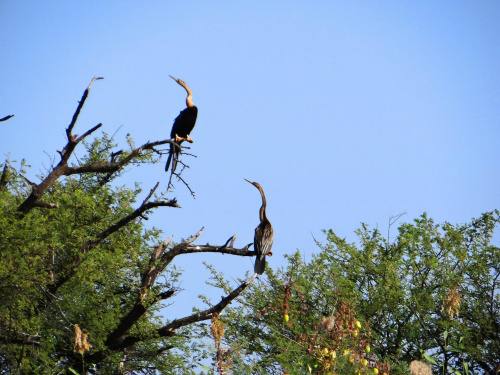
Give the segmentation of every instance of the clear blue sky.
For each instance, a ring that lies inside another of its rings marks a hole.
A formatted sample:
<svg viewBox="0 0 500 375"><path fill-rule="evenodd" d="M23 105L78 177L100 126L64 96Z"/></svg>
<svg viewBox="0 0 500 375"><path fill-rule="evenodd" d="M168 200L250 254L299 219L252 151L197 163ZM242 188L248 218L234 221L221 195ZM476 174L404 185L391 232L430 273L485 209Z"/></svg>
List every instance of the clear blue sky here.
<svg viewBox="0 0 500 375"><path fill-rule="evenodd" d="M323 240L322 229L334 229L338 235L355 242L354 232L362 221L385 232L389 217L406 211L407 222L425 211L439 222L462 223L500 206L500 1L277 1L270 2L116 1L4 1L0 2L0 117L15 113L15 118L0 124L0 150L14 159L26 158L33 167L28 176L32 181L65 144L65 129L86 86L94 75L106 78L95 84L74 132L80 134L100 122L110 135L120 128L116 138L123 146L126 133L130 133L138 143L168 138L174 117L184 108L185 93L168 75L179 77L190 85L199 113L192 150L199 158L188 161L191 167L184 175L196 193L195 201L180 183L174 194L183 208L157 210L149 223L180 240L206 227L199 243L223 244L228 237L238 232L237 246L252 242L260 205L258 191L243 179L261 182L268 199L268 215L275 229L274 256L269 260L272 267L284 266L283 255L300 249L308 259L316 250L312 235ZM190 312L192 305L202 306L194 298L201 290L218 300L221 292L198 287L209 274L201 264L204 259L233 279L252 269L253 259L208 254L187 256L176 263L186 271L182 287L186 289L166 313L169 318ZM161 165L129 169L120 182L142 181L145 193L159 180L165 187L168 177Z"/></svg>

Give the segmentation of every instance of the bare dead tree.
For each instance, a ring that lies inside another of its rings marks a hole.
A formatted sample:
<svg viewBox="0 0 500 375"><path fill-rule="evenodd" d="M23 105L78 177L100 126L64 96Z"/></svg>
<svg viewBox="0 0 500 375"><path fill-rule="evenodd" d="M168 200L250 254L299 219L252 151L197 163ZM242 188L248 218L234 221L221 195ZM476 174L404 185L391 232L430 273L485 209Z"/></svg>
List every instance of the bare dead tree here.
<svg viewBox="0 0 500 375"><path fill-rule="evenodd" d="M135 301L128 310L124 311L118 324L108 334L105 343L107 350L124 351L149 338L130 334L132 327L149 311L160 302L173 297L178 291L174 286L166 290L154 288L158 278L177 256L200 253L216 253L247 257L255 257L255 251L250 251L251 243L242 248L234 248L236 234L232 236L222 245L193 245L203 232L203 227L196 234L177 244L172 244L172 237L153 247L148 263L142 265L139 291ZM112 152L108 162L93 162L81 165L69 165L69 161L79 143L100 128L103 124L98 124L79 136L73 134L73 130L93 84L102 77L94 78L85 90L69 125L66 131L67 142L62 151L58 151L61 158L57 165L53 165L40 183L35 183L22 176L26 182L32 189L31 193L17 209L20 213L20 219L24 218L34 207L57 209L59 203L48 203L41 199L60 177L73 175L94 174L102 174L105 184L113 174L119 171L125 166L136 161L147 151L152 151L161 155L162 151L156 147L167 144L175 144L174 139L147 142L138 147L133 147L126 156L122 156L122 151ZM98 248L101 243L138 218L146 219L153 210L160 207L180 208L176 199L152 199L159 185L159 181L152 189L140 205L132 212L119 219L83 244L73 259L56 272L51 272L51 282L45 292L46 300L38 302L36 311L41 311L52 302L56 301L61 287L74 277L88 254ZM211 319L214 315L218 314L241 294L257 275L255 273L251 278L243 282L216 304L200 312L173 320L156 330L155 337L172 337L178 329L198 322ZM21 333L16 336L24 344L39 345L39 336ZM94 352L86 358L87 363L96 362L105 357L105 350ZM6 163L0 179L0 190L7 182L8 167ZM176 177L187 186L194 198L194 193L186 182L179 175L175 173ZM172 176L171 174L167 192L170 188ZM168 346L162 350L168 350L174 347Z"/></svg>

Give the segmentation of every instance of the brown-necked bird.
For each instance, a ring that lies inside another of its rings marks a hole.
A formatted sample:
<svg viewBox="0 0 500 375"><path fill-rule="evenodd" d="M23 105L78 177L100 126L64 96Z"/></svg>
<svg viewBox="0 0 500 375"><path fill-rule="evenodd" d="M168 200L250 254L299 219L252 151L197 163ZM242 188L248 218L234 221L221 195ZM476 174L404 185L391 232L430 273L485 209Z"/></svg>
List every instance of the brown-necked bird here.
<svg viewBox="0 0 500 375"><path fill-rule="evenodd" d="M246 179L245 180L255 186L260 192L262 199L262 205L260 209L260 224L255 228L254 242L254 246L257 256L255 261L254 272L260 275L262 275L265 269L265 261L266 255L272 256L271 250L273 242L273 228L266 216L266 199L262 188L259 183L250 181Z"/></svg>
<svg viewBox="0 0 500 375"><path fill-rule="evenodd" d="M173 79L187 91L186 105L187 107L181 111L174 121L171 132L170 137L175 139L178 146L171 144L170 147L169 156L165 167L165 171L168 171L171 163L172 163L172 174L176 170L178 158L180 151L180 145L185 140L193 144L193 140L189 136L195 125L197 117L198 111L192 100L193 95L191 91L184 81L170 76Z"/></svg>

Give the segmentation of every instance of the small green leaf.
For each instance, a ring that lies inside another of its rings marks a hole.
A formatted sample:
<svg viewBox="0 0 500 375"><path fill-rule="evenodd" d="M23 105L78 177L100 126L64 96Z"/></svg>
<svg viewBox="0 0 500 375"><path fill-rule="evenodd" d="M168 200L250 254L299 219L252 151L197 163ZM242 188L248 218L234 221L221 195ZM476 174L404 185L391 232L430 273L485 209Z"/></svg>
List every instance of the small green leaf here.
<svg viewBox="0 0 500 375"><path fill-rule="evenodd" d="M446 341L448 336L448 332L446 329L443 334L443 337L446 344Z"/></svg>
<svg viewBox="0 0 500 375"><path fill-rule="evenodd" d="M429 362L435 365L438 365L438 363L431 357L426 353L423 353L424 358Z"/></svg>
<svg viewBox="0 0 500 375"><path fill-rule="evenodd" d="M446 347L446 350L452 352L460 353L464 353L465 351L464 349L460 348L450 347Z"/></svg>
<svg viewBox="0 0 500 375"><path fill-rule="evenodd" d="M467 362L464 362L463 364L464 370L466 375L468 375L468 366Z"/></svg>
<svg viewBox="0 0 500 375"><path fill-rule="evenodd" d="M70 367L69 369L73 374L78 375L80 374L72 368Z"/></svg>
<svg viewBox="0 0 500 375"><path fill-rule="evenodd" d="M209 371L211 370L211 368L205 365L201 365L202 368Z"/></svg>

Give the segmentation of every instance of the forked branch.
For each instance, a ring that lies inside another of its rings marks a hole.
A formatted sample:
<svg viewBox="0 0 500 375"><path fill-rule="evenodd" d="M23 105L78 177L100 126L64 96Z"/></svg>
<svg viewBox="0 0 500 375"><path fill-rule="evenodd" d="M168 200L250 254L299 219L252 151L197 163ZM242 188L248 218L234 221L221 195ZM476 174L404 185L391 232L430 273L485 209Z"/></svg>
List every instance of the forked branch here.
<svg viewBox="0 0 500 375"><path fill-rule="evenodd" d="M70 123L66 130L67 142L62 151L58 151L61 157L60 161L45 178L45 179L38 184L31 183L32 189L30 194L22 204L17 208L20 213L20 220L35 207L50 208L54 208L58 204L40 202L43 195L60 177L88 173L104 173L109 175L118 171L141 156L144 151L151 150L158 146L166 144L175 144L175 139L168 139L152 142L148 142L137 148L132 149L128 155L117 161L116 156L120 153L112 154L110 162L96 162L81 166L69 166L68 162L78 144L83 140L103 125L99 124L86 131L83 135L73 135L73 130L93 83L103 77L94 77L89 85L84 92Z"/></svg>
<svg viewBox="0 0 500 375"><path fill-rule="evenodd" d="M241 284L228 295L222 298L220 302L212 307L201 312L193 314L189 316L179 319L173 321L158 330L158 334L161 336L172 336L175 330L182 327L187 325L205 320L211 319L215 314L219 314L222 310L236 298L240 295L243 290L256 278L257 274L254 274L251 278L245 281Z"/></svg>
<svg viewBox="0 0 500 375"><path fill-rule="evenodd" d="M224 308L240 295L247 286L256 278L257 274L254 274L251 278L245 281L241 284L229 294L221 299L221 301L212 307L203 311L178 319L176 319L157 330L157 334L161 337L170 337L175 335L175 331L180 328L198 322L211 319L216 314L220 314ZM132 336L124 337L124 335L116 346L112 347L114 349L123 349L142 341L142 337Z"/></svg>
<svg viewBox="0 0 500 375"><path fill-rule="evenodd" d="M247 250L252 244L248 245L242 249L235 249L231 247L227 247L230 243L232 246L237 235L231 236L224 246L198 245L191 245L201 234L204 228L201 228L196 234L184 240L179 244L168 250L172 237L169 238L157 246L153 250L146 271L142 274L141 283L141 291L136 303L126 315L125 314L117 327L108 337L106 345L113 349L122 349L134 344L143 339L133 336L125 337L130 329L148 310L148 308L158 301L171 297L176 291L172 288L165 292L161 292L154 296L149 295L158 277L177 255L202 252L213 252L243 256L255 256L255 252ZM233 300L237 297L256 276L256 273L252 278L243 283L227 296L223 298L219 303L211 308L199 313L179 319L175 320L158 330L159 336L170 336L174 334L173 331L183 326L191 324L199 321L210 319L215 313L219 313Z"/></svg>
<svg viewBox="0 0 500 375"><path fill-rule="evenodd" d="M87 98L91 88L94 82L98 80L102 80L104 78L102 77L94 77L84 92L70 123L66 131L67 138L69 143L73 140L72 131L76 123L81 110L83 107Z"/></svg>

